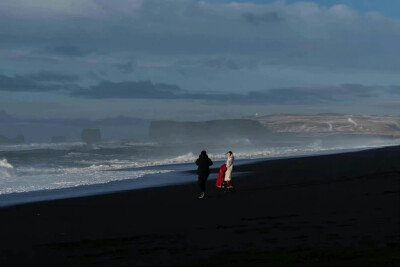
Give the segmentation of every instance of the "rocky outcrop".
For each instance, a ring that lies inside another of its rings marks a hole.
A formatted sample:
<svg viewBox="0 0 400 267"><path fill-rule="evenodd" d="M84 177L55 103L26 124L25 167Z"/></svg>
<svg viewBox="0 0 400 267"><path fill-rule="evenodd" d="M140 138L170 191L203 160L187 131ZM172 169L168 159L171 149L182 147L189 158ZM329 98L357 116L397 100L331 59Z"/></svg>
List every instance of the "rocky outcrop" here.
<svg viewBox="0 0 400 267"><path fill-rule="evenodd" d="M96 128L97 129L93 129L85 128L87 129L83 129L81 134L82 140L83 141L90 145L92 144L96 144L101 143L101 136L100 129Z"/></svg>
<svg viewBox="0 0 400 267"><path fill-rule="evenodd" d="M242 119L235 119L231 120L216 120L201 122L188 122L166 121L152 121L150 126L149 133L150 138L155 141L164 143L167 142L173 142L177 143L182 142L188 143L205 142L211 143L216 142L229 142L235 139L256 139L265 136L268 132L258 121Z"/></svg>
<svg viewBox="0 0 400 267"><path fill-rule="evenodd" d="M25 139L24 135L18 135L18 136L14 138L10 138L3 136L0 135L0 144L20 144L25 143Z"/></svg>
<svg viewBox="0 0 400 267"><path fill-rule="evenodd" d="M259 116L249 118L259 122L270 131L274 133L312 134L342 134L378 136L391 136L395 137L400 135L400 117L393 116L347 115L330 114L310 115L302 115L278 114L277 115Z"/></svg>

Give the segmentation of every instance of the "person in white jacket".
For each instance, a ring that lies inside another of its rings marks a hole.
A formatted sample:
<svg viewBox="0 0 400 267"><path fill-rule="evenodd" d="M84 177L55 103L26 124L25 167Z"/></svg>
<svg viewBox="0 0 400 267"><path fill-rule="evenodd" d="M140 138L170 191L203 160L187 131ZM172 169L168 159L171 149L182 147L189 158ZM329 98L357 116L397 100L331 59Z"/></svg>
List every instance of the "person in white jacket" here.
<svg viewBox="0 0 400 267"><path fill-rule="evenodd" d="M233 186L231 180L232 168L233 170L234 157L232 151L230 151L227 153L226 170L224 180L227 186L227 188L233 188Z"/></svg>

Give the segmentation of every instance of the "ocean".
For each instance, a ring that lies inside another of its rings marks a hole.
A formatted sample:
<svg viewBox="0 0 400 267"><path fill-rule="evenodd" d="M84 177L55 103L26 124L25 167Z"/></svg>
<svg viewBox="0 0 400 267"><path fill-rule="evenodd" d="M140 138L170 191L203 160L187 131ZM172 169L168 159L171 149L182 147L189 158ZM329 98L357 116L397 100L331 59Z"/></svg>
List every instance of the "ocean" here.
<svg viewBox="0 0 400 267"><path fill-rule="evenodd" d="M256 160L263 160L290 157L336 153L344 151L352 151L400 144L400 139L388 138L366 137L364 138L307 138L297 142L275 141L253 144L248 140L234 140L227 144L210 145L202 144L175 144L165 145L148 142L141 143L135 142L107 142L97 145L90 146L80 142L62 143L41 143L14 145L0 145L0 206L4 206L43 200L99 194L118 191L178 184L196 181L197 177L187 171L196 169L194 162L202 149L206 149L217 167L224 163L226 151L233 150L238 165Z"/></svg>

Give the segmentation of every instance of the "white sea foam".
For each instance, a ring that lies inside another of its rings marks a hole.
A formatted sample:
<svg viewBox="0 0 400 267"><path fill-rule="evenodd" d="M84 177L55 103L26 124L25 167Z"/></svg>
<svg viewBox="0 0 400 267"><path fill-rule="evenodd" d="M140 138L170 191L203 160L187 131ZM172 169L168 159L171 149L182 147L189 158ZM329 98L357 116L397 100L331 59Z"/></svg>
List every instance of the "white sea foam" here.
<svg viewBox="0 0 400 267"><path fill-rule="evenodd" d="M14 167L9 163L8 163L7 159L3 158L4 159L0 159L0 178L9 178L14 177L16 176L16 172Z"/></svg>
<svg viewBox="0 0 400 267"><path fill-rule="evenodd" d="M152 160L138 161L123 159L95 160L80 160L79 162L91 165L84 167L58 168L47 168L31 166L17 168L20 175L46 174L71 173L69 174L87 172L106 171L126 169L147 168L180 164L194 163L198 156L192 152L190 152L182 155L161 160ZM378 141L376 143L372 142L368 145L361 145L349 147L345 146L322 147L322 140L316 140L305 147L273 147L261 149L256 151L242 152L234 152L235 158L239 160L250 159L272 158L279 157L290 156L305 155L350 149L364 149L378 147L382 147L382 143ZM209 157L213 160L218 161L222 161L226 159L226 154L222 153L214 154L209 152Z"/></svg>
<svg viewBox="0 0 400 267"><path fill-rule="evenodd" d="M12 177L12 179L0 179L0 195L5 194L12 193L75 187L85 185L103 184L115 181L131 179L136 179L147 175L170 172L174 168L165 166L177 164L193 164L198 156L198 150L196 153L190 152L180 155L156 160L151 157L141 157L140 161L134 156L129 156L124 157L118 154L118 150L115 155L104 155L100 153L101 156L92 158L90 153L84 151L74 152L71 151L62 157L62 161L46 162L34 163L16 162L12 165L5 159L0 160L0 178L8 178ZM389 141L382 141L382 139L377 138L369 140L367 145L359 145L355 144L339 146L328 146L321 140L316 140L310 143L297 146L284 147L280 146L276 147L258 147L257 150L249 148L249 150L234 150L235 158L240 160L243 159L252 159L271 158L304 155L329 152L348 149L362 149L400 144L400 139L392 139ZM223 153L209 153L210 158L214 161L225 160L227 156Z"/></svg>
<svg viewBox="0 0 400 267"><path fill-rule="evenodd" d="M20 144L0 145L0 151L17 151L32 150L47 149L62 150L66 150L70 149L74 147L85 147L94 150L105 148L125 148L131 146L131 147L140 146L156 147L159 144L152 142L104 142L100 144L90 145L89 147L86 143L82 142L65 142L63 143L38 143ZM76 152L71 152L74 153Z"/></svg>
<svg viewBox="0 0 400 267"><path fill-rule="evenodd" d="M18 193L45 190L51 190L75 187L89 185L104 184L116 181L119 181L137 179L147 175L151 175L171 172L171 170L139 170L137 171L124 171L112 172L94 171L90 172L84 171L72 173L46 174L27 176L19 176L14 179L4 179L0 180L0 195L14 193Z"/></svg>
<svg viewBox="0 0 400 267"><path fill-rule="evenodd" d="M355 126L356 128L358 125L352 118L348 118L348 122L349 122Z"/></svg>
<svg viewBox="0 0 400 267"><path fill-rule="evenodd" d="M22 176L28 175L51 174L60 174L64 173L69 174L88 172L116 170L127 169L146 168L179 164L194 163L197 157L192 151L182 155L159 160L149 159L138 161L133 158L131 159L79 159L75 162L87 165L86 167L55 167L33 166L28 165L18 167L18 174ZM251 159L270 158L286 156L306 155L348 149L362 149L378 147L389 145L400 144L400 140L395 141L388 143L384 143L380 140L371 140L368 145L339 146L323 147L322 141L318 139L306 146L292 147L266 147L251 151L234 151L235 159ZM209 153L211 160L225 160L226 156L224 153ZM69 152L66 157L72 158L81 156L86 154L79 152Z"/></svg>
<svg viewBox="0 0 400 267"><path fill-rule="evenodd" d="M85 144L81 142L67 142L65 143L38 143L22 144L4 145L0 145L0 151L19 151L30 150L47 149L64 150L69 149L75 146L81 146Z"/></svg>

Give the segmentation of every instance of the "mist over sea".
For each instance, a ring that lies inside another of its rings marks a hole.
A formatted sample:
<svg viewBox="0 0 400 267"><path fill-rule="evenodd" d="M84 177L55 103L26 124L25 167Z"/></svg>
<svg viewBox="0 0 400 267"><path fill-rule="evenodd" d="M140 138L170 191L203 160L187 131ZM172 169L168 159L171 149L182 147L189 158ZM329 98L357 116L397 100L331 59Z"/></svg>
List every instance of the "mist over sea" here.
<svg viewBox="0 0 400 267"><path fill-rule="evenodd" d="M328 137L324 138L309 138L279 141L275 140L254 144L247 139L230 140L226 143L215 144L195 143L176 143L167 145L155 143L115 142L108 142L97 145L89 145L79 142L54 144L50 143L42 143L0 146L0 197L10 195L15 199L20 195L31 192L58 192L62 189L68 189L69 194L74 191L76 195L85 195L93 186L97 186L95 193L107 192L111 188L116 191L125 189L126 184L115 188L115 183L122 182L129 182L129 189L166 185L183 182L195 181L196 177L181 176L183 171L196 169L194 162L201 150L205 149L212 160L217 163L213 167L219 167L225 159L225 154L229 149L234 152L237 162L259 159L270 159L285 157L331 153L394 145L400 145L400 139L371 137Z"/></svg>

